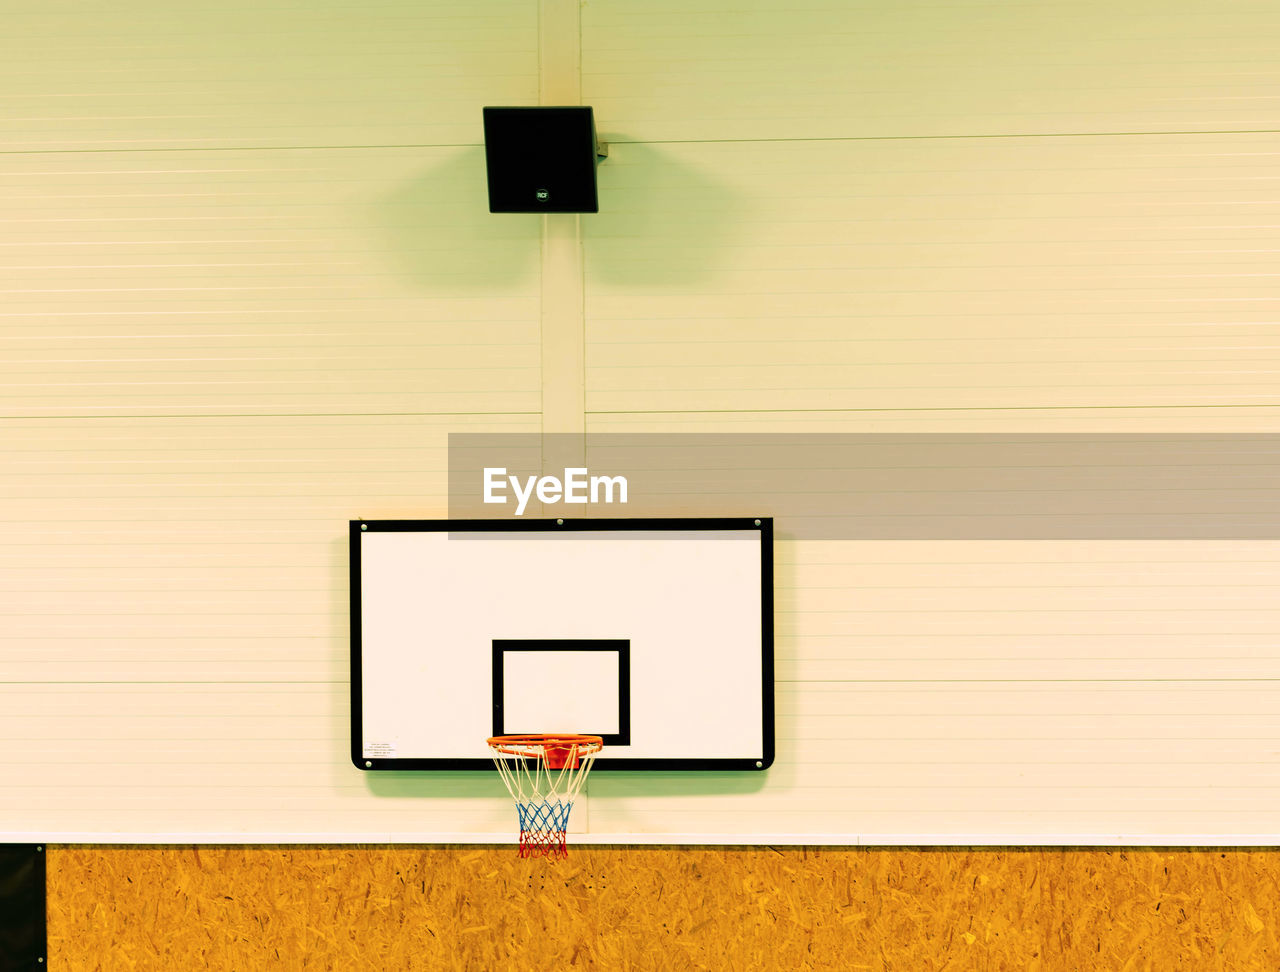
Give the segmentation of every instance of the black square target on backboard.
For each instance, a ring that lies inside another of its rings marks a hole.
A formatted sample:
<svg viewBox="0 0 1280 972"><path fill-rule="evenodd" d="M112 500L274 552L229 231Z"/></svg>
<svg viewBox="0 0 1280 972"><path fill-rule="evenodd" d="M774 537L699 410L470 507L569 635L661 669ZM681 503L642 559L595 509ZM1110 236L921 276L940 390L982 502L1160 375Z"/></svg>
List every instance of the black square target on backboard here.
<svg viewBox="0 0 1280 972"><path fill-rule="evenodd" d="M624 639L560 639L528 640L494 639L492 659L493 689L493 736L553 732L600 736L607 747L630 745L630 642Z"/></svg>
<svg viewBox="0 0 1280 972"><path fill-rule="evenodd" d="M772 520L763 518L691 518L353 521L350 526L351 590L352 762L365 770L491 769L487 738L497 734L580 733L604 736L606 746L594 766L601 769L766 769L774 759L774 708Z"/></svg>

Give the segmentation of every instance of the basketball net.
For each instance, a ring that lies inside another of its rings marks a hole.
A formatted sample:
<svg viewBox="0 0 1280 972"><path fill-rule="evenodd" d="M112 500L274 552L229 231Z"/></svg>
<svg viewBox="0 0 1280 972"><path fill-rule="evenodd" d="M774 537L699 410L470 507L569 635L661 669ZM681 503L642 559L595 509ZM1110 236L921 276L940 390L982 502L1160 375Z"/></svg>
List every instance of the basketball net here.
<svg viewBox="0 0 1280 972"><path fill-rule="evenodd" d="M516 804L520 825L519 857L545 857L560 859L568 856L565 834L572 806L602 745L601 737L567 734L492 737L488 740L498 772Z"/></svg>

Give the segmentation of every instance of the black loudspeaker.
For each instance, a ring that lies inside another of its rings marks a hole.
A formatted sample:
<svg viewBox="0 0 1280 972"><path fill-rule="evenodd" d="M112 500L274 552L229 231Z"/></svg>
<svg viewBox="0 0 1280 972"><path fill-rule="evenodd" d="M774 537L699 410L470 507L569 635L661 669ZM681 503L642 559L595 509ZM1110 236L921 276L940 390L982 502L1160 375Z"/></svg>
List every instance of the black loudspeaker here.
<svg viewBox="0 0 1280 972"><path fill-rule="evenodd" d="M596 174L597 160L607 154L606 148L597 142L592 108L588 106L569 107L483 107L483 114L490 213L598 213Z"/></svg>

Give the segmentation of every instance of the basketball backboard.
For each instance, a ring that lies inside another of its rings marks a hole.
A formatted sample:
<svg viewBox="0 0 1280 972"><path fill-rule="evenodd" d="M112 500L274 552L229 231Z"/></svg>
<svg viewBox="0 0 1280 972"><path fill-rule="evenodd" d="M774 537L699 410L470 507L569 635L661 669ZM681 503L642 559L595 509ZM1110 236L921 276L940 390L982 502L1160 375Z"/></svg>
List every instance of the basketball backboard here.
<svg viewBox="0 0 1280 972"><path fill-rule="evenodd" d="M362 770L493 769L487 737L515 733L573 732L600 735L605 744L596 769L766 769L773 761L772 521L767 518L412 520L351 522L352 761Z"/></svg>

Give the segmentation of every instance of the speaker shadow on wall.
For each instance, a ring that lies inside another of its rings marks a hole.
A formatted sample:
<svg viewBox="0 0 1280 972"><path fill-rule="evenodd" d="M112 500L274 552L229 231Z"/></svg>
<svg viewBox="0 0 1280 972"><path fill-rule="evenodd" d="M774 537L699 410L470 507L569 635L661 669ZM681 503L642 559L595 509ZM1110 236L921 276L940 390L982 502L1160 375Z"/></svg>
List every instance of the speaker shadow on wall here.
<svg viewBox="0 0 1280 972"><path fill-rule="evenodd" d="M413 289L444 296L537 294L539 289L541 216L536 214L490 214L488 204L484 145L424 149L424 156L435 156L436 162L426 161L417 173L374 200L370 217L391 269Z"/></svg>
<svg viewBox="0 0 1280 972"><path fill-rule="evenodd" d="M685 156L695 154L688 146L622 142L610 144L610 155L597 169L601 212L581 215L587 280L605 285L642 286L659 290L694 285L710 278L729 262L726 247L746 215L747 199L708 166L691 163ZM489 212L484 145L423 150L439 160L425 162L419 172L374 200L370 217L391 269L414 289L442 296L538 292L542 217L537 214L494 214Z"/></svg>
<svg viewBox="0 0 1280 972"><path fill-rule="evenodd" d="M609 158L600 164L597 174L601 212L582 216L585 268L588 284L638 286L660 290L702 283L729 264L727 245L739 232L750 201L709 166L692 162L700 147L695 145L613 141L625 137L602 132L601 139L609 143Z"/></svg>

